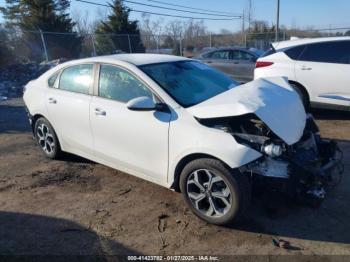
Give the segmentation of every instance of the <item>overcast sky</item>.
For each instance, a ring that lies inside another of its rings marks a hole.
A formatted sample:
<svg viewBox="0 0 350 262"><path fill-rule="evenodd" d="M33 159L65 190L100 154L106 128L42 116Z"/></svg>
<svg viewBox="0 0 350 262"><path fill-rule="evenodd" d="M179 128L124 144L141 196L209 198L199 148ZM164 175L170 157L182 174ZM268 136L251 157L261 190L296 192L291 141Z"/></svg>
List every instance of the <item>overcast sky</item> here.
<svg viewBox="0 0 350 262"><path fill-rule="evenodd" d="M350 0L281 0L281 10L280 14L281 24L285 25L288 27L295 26L303 28L311 26L318 28L341 27L350 27ZM158 0L169 3L216 11L220 11L236 13L242 13L243 9L247 7L248 0ZM252 0L253 4L253 14L255 19L268 21L272 23L275 21L276 11L276 0ZM212 21L206 20L205 23L209 31L218 32L222 29L227 29L233 31L241 30L241 20L223 21ZM71 9L72 13L77 12L81 13L88 12L91 19L95 18L99 15L98 8L103 13L108 11L108 7L99 7L71 0ZM206 16L193 14L177 12L169 10L164 10L152 7L148 7L130 3L124 3L129 7L139 10L164 13L167 14L190 16ZM131 12L131 19L140 20L142 14ZM145 0L133 0L133 1L147 4L160 5L156 3ZM107 0L90 0L88 1L99 3L107 3ZM150 15L154 21L160 18L155 15ZM163 18L164 23L175 18ZM5 6L5 0L0 0L0 5ZM180 7L171 7L180 9ZM0 21L3 21L1 17Z"/></svg>

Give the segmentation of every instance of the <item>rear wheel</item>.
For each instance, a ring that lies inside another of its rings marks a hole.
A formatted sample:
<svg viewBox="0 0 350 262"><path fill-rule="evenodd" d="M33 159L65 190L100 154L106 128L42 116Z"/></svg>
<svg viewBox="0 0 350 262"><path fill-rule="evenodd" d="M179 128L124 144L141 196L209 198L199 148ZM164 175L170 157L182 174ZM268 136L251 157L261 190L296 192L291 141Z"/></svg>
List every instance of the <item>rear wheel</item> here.
<svg viewBox="0 0 350 262"><path fill-rule="evenodd" d="M238 171L233 171L225 166L221 161L215 159L205 158L201 158L193 161L187 164L183 170L180 177L180 188L186 203L196 215L210 223L221 225L227 225L241 218L243 214L250 202L250 187L248 179Z"/></svg>
<svg viewBox="0 0 350 262"><path fill-rule="evenodd" d="M54 159L58 157L61 152L60 146L58 141L57 136L53 128L49 122L45 118L41 117L35 122L35 126L34 130L35 134L35 137L44 154L48 157L52 159Z"/></svg>

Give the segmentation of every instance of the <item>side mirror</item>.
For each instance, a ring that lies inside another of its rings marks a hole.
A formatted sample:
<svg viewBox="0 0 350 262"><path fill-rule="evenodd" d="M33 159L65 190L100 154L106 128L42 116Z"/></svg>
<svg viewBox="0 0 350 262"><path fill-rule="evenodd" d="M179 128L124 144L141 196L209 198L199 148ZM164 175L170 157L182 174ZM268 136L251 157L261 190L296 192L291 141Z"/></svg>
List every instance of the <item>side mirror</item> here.
<svg viewBox="0 0 350 262"><path fill-rule="evenodd" d="M142 96L144 97L139 97L132 99L129 101L128 101L126 105L128 109L136 111L151 111L156 109L156 105L152 99L148 97Z"/></svg>

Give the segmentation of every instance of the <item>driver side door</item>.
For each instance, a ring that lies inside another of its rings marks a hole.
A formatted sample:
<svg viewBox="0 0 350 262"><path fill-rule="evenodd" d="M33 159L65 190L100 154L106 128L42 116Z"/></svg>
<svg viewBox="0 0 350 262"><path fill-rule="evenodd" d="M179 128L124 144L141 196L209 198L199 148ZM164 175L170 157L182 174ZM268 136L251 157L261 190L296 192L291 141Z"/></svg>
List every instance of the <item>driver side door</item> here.
<svg viewBox="0 0 350 262"><path fill-rule="evenodd" d="M102 163L123 171L160 183L165 183L167 178L168 158L168 132L171 115L170 113L155 111L133 111L127 108L126 103L132 99L138 97L145 96L155 99L155 95L144 82L126 69L113 65L101 64L99 67L97 88L98 92L92 99L90 107L90 119L94 142L95 155Z"/></svg>

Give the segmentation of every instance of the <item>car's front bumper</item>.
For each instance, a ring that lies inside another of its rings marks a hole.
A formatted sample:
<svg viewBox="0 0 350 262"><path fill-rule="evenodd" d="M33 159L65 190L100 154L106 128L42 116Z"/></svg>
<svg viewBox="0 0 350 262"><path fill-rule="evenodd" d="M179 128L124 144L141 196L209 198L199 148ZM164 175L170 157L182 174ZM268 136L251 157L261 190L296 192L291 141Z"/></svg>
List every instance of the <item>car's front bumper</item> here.
<svg viewBox="0 0 350 262"><path fill-rule="evenodd" d="M276 158L272 158L268 156L264 156L258 160L248 165L248 171L254 174L283 182L283 187L279 183L279 188L292 196L319 201L325 198L327 191L335 185L340 182L344 169L342 161L343 155L336 142L331 140L321 139L319 135L309 134L309 137L306 137L291 147L280 157Z"/></svg>

